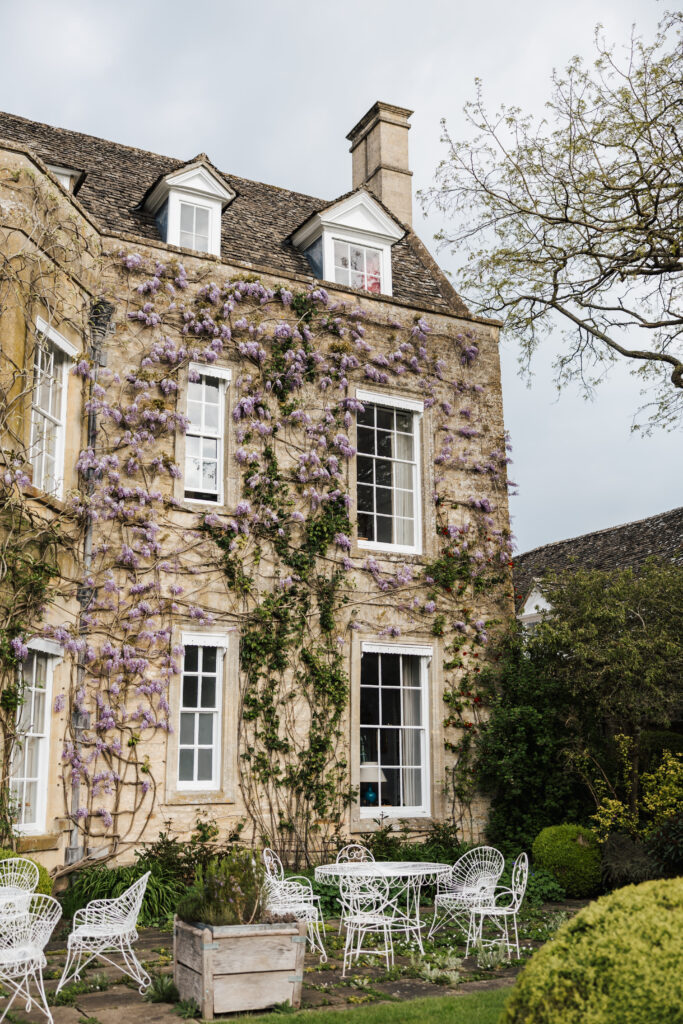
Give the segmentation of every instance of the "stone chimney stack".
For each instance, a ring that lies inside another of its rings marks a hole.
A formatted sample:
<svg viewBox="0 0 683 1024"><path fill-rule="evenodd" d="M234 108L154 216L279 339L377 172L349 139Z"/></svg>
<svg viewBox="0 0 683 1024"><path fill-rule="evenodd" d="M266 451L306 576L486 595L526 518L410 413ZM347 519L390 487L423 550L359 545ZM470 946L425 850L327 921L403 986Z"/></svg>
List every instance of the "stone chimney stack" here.
<svg viewBox="0 0 683 1024"><path fill-rule="evenodd" d="M412 226L412 173L409 168L408 145L409 118L414 111L377 101L346 137L351 142L353 190L365 184L402 223Z"/></svg>

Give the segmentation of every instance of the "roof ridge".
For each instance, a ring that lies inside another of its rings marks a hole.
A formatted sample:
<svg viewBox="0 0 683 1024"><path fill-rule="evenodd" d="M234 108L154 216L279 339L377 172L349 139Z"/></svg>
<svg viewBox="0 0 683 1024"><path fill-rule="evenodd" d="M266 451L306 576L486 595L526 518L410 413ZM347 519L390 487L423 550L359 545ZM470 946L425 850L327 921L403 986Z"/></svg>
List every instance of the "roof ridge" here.
<svg viewBox="0 0 683 1024"><path fill-rule="evenodd" d="M514 561L544 550L564 544L568 544L574 541L581 540L622 529L627 527L638 526L644 523L668 516L678 512L683 513L683 506L679 506L672 509L636 520L632 520L627 522L607 527L544 544L515 556Z"/></svg>

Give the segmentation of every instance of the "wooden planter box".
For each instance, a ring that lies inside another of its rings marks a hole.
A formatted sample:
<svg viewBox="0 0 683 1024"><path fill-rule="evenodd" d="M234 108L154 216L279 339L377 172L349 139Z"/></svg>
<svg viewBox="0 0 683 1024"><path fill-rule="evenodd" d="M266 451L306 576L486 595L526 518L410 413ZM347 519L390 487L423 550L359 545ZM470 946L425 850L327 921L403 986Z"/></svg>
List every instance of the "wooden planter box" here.
<svg viewBox="0 0 683 1024"><path fill-rule="evenodd" d="M210 1020L217 1014L260 1009L289 1000L293 1007L300 1007L306 944L306 922L225 926L189 924L176 918L174 922L174 980L182 999L194 999L200 1007L202 1018Z"/></svg>

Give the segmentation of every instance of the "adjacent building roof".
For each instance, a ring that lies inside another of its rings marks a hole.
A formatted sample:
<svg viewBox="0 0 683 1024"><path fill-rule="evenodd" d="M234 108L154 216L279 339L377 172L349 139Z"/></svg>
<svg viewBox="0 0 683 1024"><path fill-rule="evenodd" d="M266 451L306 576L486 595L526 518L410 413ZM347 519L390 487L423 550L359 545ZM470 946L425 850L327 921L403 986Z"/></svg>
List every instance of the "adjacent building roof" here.
<svg viewBox="0 0 683 1024"><path fill-rule="evenodd" d="M46 163L69 167L84 173L77 191L78 200L106 232L133 235L158 242L160 238L154 217L142 207L144 198L161 177L184 166L187 162L0 112L0 138L26 147ZM235 264L271 268L275 272L311 276L311 269L305 256L292 245L289 237L310 216L330 205L329 201L219 172L236 195L222 215L222 258ZM449 312L467 316L469 311L416 235L408 228L407 234L392 247L393 296L416 306L426 305Z"/></svg>
<svg viewBox="0 0 683 1024"><path fill-rule="evenodd" d="M542 546L515 557L513 573L516 606L519 611L534 587L534 583L550 571L558 572L575 568L609 570L639 567L651 555L683 566L683 506L645 519L609 528Z"/></svg>

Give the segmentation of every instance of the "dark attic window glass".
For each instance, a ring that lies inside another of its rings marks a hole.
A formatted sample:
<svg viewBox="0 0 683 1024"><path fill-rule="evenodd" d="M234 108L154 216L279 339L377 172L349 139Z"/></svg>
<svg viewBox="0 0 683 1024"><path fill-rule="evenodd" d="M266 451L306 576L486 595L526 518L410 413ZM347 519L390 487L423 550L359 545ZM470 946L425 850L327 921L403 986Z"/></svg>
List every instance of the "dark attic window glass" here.
<svg viewBox="0 0 683 1024"><path fill-rule="evenodd" d="M158 211L155 218L160 235L163 241L167 241L168 223L168 201L166 201Z"/></svg>
<svg viewBox="0 0 683 1024"><path fill-rule="evenodd" d="M305 253L315 277L319 279L324 279L323 264L323 254L322 235L306 249Z"/></svg>

